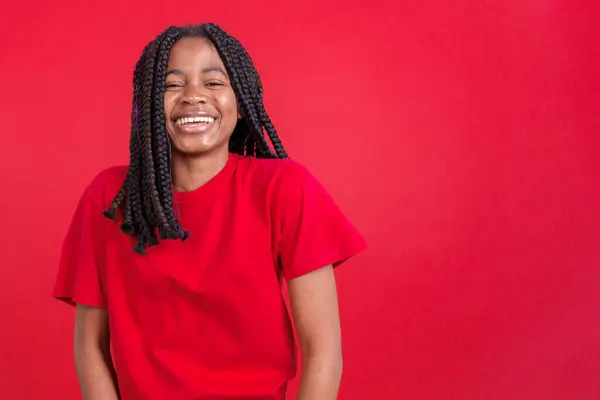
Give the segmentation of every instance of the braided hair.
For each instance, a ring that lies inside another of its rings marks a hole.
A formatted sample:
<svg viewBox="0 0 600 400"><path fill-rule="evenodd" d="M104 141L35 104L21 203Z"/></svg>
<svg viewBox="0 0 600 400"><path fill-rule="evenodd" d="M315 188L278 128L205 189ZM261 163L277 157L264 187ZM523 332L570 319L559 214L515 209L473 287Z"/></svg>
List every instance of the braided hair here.
<svg viewBox="0 0 600 400"><path fill-rule="evenodd" d="M187 27L169 27L146 46L134 69L130 140L130 163L124 183L104 215L113 220L117 220L117 209L122 212L121 231L138 239L134 249L139 254L146 254L146 247L159 244L159 239L186 239L189 233L183 230L173 207L170 143L166 128L164 109L164 87L167 63L172 46L182 37L201 37L207 39L214 47L224 63L233 87L242 117L237 123L229 141L229 152L261 158L288 158L272 123L264 108L262 84L250 57L240 42L213 23ZM267 140L267 135L272 145L272 150Z"/></svg>

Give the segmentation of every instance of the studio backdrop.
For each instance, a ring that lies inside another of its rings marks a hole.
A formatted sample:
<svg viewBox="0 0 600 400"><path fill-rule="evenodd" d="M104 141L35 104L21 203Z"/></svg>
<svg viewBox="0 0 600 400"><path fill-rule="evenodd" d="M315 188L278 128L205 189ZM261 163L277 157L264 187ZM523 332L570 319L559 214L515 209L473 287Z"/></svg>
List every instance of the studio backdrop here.
<svg viewBox="0 0 600 400"><path fill-rule="evenodd" d="M167 26L214 21L241 40L252 56L263 81L266 107L291 157L304 164L321 181L366 238L370 248L337 270L345 363L340 400L454 399L467 400L587 400L600 399L600 264L599 49L596 10L574 0L446 1L170 1L8 1L0 15L1 75L0 228L0 399L79 399L72 354L73 309L51 298L61 244L84 186L103 168L127 163L133 67L146 43Z"/></svg>

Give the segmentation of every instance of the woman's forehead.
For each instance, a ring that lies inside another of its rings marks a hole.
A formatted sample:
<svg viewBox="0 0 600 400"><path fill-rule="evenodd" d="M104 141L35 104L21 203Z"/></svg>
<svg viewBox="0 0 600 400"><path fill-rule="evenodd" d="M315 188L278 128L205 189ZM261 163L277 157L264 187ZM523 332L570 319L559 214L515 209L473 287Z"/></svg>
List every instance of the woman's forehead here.
<svg viewBox="0 0 600 400"><path fill-rule="evenodd" d="M201 37L184 37L176 42L171 49L168 61L168 67L171 68L183 69L187 66L191 68L203 66L225 67L220 57L213 44L206 39Z"/></svg>

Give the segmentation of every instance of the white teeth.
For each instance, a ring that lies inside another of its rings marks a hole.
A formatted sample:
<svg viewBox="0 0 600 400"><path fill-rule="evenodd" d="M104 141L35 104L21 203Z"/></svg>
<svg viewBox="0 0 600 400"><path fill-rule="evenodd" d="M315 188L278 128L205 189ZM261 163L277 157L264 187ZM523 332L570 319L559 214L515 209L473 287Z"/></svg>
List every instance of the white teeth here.
<svg viewBox="0 0 600 400"><path fill-rule="evenodd" d="M211 117L183 117L185 118L180 118L176 120L176 124L181 125L189 123L201 123L199 122L206 123L212 123L215 119Z"/></svg>

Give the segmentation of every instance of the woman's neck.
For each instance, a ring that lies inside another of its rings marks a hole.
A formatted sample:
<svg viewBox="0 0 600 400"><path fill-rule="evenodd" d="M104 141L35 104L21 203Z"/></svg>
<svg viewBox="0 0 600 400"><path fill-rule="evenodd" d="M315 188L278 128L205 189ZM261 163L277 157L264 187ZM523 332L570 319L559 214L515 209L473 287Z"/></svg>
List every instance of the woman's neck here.
<svg viewBox="0 0 600 400"><path fill-rule="evenodd" d="M187 192L195 190L204 185L218 174L227 164L229 154L227 150L226 151L212 152L196 156L191 156L175 153L172 157L172 162L171 169L174 191L179 192Z"/></svg>

